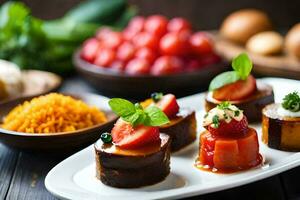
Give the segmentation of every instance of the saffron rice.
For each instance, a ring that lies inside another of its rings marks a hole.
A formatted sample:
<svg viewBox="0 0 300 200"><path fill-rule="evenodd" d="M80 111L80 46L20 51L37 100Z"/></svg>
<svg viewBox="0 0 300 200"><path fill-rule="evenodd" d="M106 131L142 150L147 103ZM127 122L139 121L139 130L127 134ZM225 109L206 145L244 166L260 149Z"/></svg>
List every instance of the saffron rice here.
<svg viewBox="0 0 300 200"><path fill-rule="evenodd" d="M96 107L87 105L83 101L75 99L69 96L65 96L61 94L56 93L52 93L47 95L38 97L19 105L12 110L4 119L2 126L2 128L9 130L20 132L31 133L52 133L73 131L93 126L99 124L103 123L107 120L105 114Z"/></svg>

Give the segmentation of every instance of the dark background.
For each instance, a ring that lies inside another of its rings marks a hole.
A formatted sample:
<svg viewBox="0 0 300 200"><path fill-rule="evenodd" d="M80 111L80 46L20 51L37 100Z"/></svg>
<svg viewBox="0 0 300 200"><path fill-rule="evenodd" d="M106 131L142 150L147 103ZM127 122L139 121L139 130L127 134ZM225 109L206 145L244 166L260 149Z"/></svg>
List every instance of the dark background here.
<svg viewBox="0 0 300 200"><path fill-rule="evenodd" d="M137 5L140 9L140 14L145 15L160 13L170 17L177 16L182 16L187 18L192 21L193 25L198 29L217 29L220 25L224 17L233 11L243 8L257 8L263 10L269 14L275 26L279 30L286 30L296 23L300 21L300 0L129 0L130 3ZM82 1L78 0L23 0L26 4L32 8L34 15L45 19L49 19L62 16L67 9ZM5 1L0 0L1 3Z"/></svg>

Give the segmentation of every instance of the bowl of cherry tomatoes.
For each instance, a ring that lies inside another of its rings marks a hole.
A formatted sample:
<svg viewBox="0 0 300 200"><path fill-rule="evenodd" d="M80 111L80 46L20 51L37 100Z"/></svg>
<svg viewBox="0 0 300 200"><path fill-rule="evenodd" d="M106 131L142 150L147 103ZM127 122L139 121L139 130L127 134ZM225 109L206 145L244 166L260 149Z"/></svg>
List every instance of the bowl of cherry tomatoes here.
<svg viewBox="0 0 300 200"><path fill-rule="evenodd" d="M79 50L75 53L73 58L74 64L78 72L89 82L104 94L111 95L128 96L140 99L147 97L154 91L169 92L174 93L180 96L195 93L207 88L207 86L212 78L221 72L226 70L228 65L215 53L214 48L213 41L208 32L199 31L194 32L189 21L183 18L178 18L168 19L161 15L154 15L147 17L137 16L132 19L123 31L115 31L107 27L99 29L94 37L87 39Z"/></svg>

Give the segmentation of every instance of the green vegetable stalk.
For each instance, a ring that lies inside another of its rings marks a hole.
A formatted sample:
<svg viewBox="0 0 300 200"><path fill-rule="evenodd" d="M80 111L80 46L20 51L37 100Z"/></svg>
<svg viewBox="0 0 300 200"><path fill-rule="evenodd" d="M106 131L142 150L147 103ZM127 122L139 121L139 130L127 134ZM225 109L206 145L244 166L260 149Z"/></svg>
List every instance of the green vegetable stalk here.
<svg viewBox="0 0 300 200"><path fill-rule="evenodd" d="M32 16L30 9L20 2L8 2L2 5L0 9L0 59L10 60L16 63L23 69L34 69L50 71L60 74L65 75L69 74L73 69L71 58L74 51L85 39L92 36L99 27L103 25L108 25L114 28L119 29L123 28L127 23L136 13L136 9L128 6L125 0L89 0L80 4L68 12L63 18L47 21L41 20Z"/></svg>

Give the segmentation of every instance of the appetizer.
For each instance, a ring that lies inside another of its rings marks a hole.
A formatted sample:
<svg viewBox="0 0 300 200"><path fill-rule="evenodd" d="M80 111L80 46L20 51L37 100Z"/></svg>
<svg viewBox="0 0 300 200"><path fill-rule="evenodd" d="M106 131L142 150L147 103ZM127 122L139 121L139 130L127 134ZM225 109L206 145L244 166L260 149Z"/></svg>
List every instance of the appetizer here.
<svg viewBox="0 0 300 200"><path fill-rule="evenodd" d="M250 122L257 122L261 120L261 112L264 107L269 104L274 102L274 96L272 87L270 85L263 83L255 81L257 80L250 74L252 67L252 63L247 54L243 53L233 59L232 63L232 67L234 71L230 71L222 73L215 77L211 82L209 86L209 91L207 94L205 101L205 107L207 112L223 101L228 101L242 109Z"/></svg>
<svg viewBox="0 0 300 200"><path fill-rule="evenodd" d="M124 188L131 188L149 185L160 182L165 179L170 172L170 144L171 140L169 136L160 132L158 127L167 123L169 123L168 117L156 106L150 106L144 109L140 104L133 104L125 99L114 98L109 101L110 108L120 117L114 126L110 133L103 133L98 141L94 145L96 156L96 177L101 180L104 184L115 187Z"/></svg>
<svg viewBox="0 0 300 200"><path fill-rule="evenodd" d="M153 75L155 76L188 72L199 70L207 66L220 62L220 57L214 51L213 42L209 35L205 32L193 32L190 22L183 18L175 18L168 20L165 16L159 15L153 15L146 18L141 16L137 16L131 19L127 27L121 32L117 32L107 28L100 29L93 38L86 40L83 45L79 56L84 60L96 66L105 70L110 70L131 75Z"/></svg>
<svg viewBox="0 0 300 200"><path fill-rule="evenodd" d="M262 162L262 157L259 153L259 146L257 134L254 128L248 127L247 117L243 113L243 111L228 102L223 102L208 112L204 117L203 126L207 129L200 135L200 147L198 160L196 162L196 166L202 169L209 170L213 172L218 172L225 173L245 170L260 165Z"/></svg>
<svg viewBox="0 0 300 200"><path fill-rule="evenodd" d="M104 112L100 111L97 107L87 105L87 104L80 100L74 99L73 97L55 93L50 94L34 98L32 100L24 102L23 104L17 106L8 113L4 118L1 128L13 131L28 133L35 133L40 134L49 133L68 132L77 130L85 128L104 123L107 119Z"/></svg>
<svg viewBox="0 0 300 200"><path fill-rule="evenodd" d="M0 60L0 100L8 98L10 98L18 96L23 92L23 83L21 70L19 69L17 65L11 62L3 60Z"/></svg>
<svg viewBox="0 0 300 200"><path fill-rule="evenodd" d="M170 120L170 122L161 126L160 127L160 132L164 133L170 136L172 140L171 143L171 151L175 151L179 150L195 141L196 137L196 120L195 111L185 108L180 108L177 102L175 95L169 94L163 95L163 93L153 93L150 98L140 104L144 107L155 105L163 111L167 115Z"/></svg>
<svg viewBox="0 0 300 200"><path fill-rule="evenodd" d="M300 96L298 92L292 92L285 96L281 104L276 103L268 105L263 109L262 132L263 133L262 138L263 142L267 144L271 148L290 151L300 151Z"/></svg>

